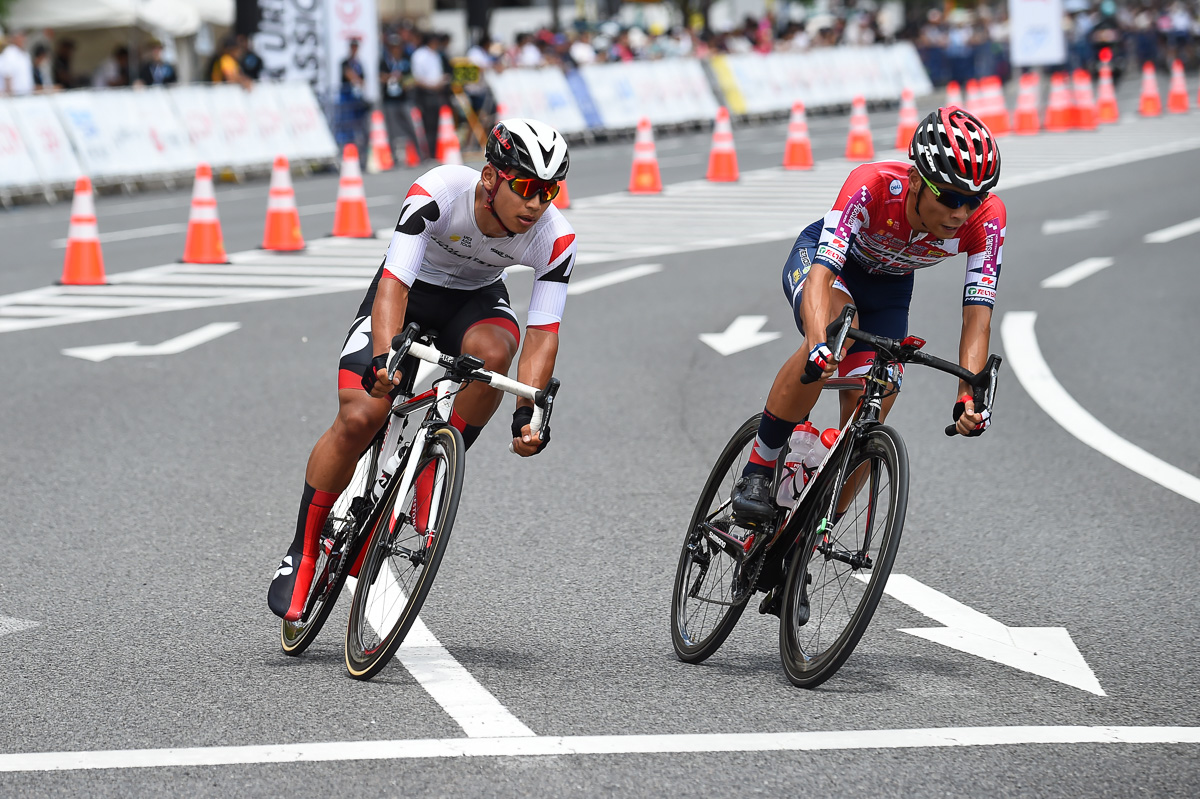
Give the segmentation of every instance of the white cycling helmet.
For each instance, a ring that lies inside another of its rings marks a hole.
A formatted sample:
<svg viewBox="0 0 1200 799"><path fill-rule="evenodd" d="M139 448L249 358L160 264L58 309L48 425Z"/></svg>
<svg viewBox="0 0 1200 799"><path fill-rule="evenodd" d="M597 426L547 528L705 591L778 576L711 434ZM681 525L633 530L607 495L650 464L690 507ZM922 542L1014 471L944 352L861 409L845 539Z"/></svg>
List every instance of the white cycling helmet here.
<svg viewBox="0 0 1200 799"><path fill-rule="evenodd" d="M564 137L552 126L534 119L516 118L499 121L489 134L484 154L488 162L507 172L516 172L543 180L563 180L566 176L569 166L568 146Z"/></svg>

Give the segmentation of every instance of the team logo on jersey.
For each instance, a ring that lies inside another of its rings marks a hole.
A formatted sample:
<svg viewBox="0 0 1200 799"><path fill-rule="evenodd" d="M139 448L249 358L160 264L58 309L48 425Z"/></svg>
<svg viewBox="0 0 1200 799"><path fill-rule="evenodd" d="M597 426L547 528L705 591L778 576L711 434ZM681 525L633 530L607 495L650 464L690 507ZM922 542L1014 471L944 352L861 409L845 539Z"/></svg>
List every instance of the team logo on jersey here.
<svg viewBox="0 0 1200 799"><path fill-rule="evenodd" d="M567 283L573 268L575 250L574 246L575 236L574 233L561 236L554 242L548 262L549 270L546 274L537 279L545 281Z"/></svg>
<svg viewBox="0 0 1200 799"><path fill-rule="evenodd" d="M491 252L495 253L496 255L506 259L513 260L514 256L493 247L494 248L490 248Z"/></svg>
<svg viewBox="0 0 1200 799"><path fill-rule="evenodd" d="M889 186L889 191L893 196L897 196L901 194L903 190L903 185L899 179L893 179Z"/></svg>
<svg viewBox="0 0 1200 799"><path fill-rule="evenodd" d="M425 189L418 184L414 183L404 201L397 226L395 231L410 235L419 235L424 232L428 224L437 221L440 217L440 210L437 204Z"/></svg>

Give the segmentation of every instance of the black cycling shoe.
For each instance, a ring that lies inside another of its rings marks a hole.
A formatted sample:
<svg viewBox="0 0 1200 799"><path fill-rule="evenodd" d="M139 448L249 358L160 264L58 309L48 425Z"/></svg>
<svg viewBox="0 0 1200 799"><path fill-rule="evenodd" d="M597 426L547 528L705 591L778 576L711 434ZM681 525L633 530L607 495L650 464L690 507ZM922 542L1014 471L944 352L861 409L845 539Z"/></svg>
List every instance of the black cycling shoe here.
<svg viewBox="0 0 1200 799"><path fill-rule="evenodd" d="M776 512L776 507L773 502L770 493L772 479L770 475L755 473L748 476L742 476L735 484L735 489L732 496L732 506L735 523L744 527L756 527L772 520Z"/></svg>
<svg viewBox="0 0 1200 799"><path fill-rule="evenodd" d="M783 589L783 585L777 585L769 591L759 605L758 612L764 615L769 614L780 618L781 612Z"/></svg>

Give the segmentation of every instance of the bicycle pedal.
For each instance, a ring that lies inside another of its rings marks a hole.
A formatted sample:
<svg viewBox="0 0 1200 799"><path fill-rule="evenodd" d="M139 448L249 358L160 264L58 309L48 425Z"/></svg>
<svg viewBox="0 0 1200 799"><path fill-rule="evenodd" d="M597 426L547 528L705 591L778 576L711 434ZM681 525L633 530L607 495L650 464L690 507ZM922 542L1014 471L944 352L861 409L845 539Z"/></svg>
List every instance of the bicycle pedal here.
<svg viewBox="0 0 1200 799"><path fill-rule="evenodd" d="M770 614L778 617L780 613L782 591L782 587L777 585L769 591L760 604L758 610L759 614L764 615Z"/></svg>

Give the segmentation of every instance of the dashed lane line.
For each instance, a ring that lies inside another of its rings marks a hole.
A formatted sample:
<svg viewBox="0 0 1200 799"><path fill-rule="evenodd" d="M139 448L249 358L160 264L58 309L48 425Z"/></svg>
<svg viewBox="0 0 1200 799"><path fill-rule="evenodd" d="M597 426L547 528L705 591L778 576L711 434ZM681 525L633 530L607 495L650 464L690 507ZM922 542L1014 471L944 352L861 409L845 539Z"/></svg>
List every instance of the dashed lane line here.
<svg viewBox="0 0 1200 799"><path fill-rule="evenodd" d="M1166 243L1190 235L1200 232L1200 218L1192 220L1169 227L1146 235L1144 238L1144 243Z"/></svg>
<svg viewBox="0 0 1200 799"><path fill-rule="evenodd" d="M1200 479L1158 458L1112 432L1071 397L1053 375L1040 350L1035 331L1036 312L1010 312L1005 314L1001 326L1003 345L1014 373L1030 397L1060 426L1083 443L1131 470L1188 499L1200 504Z"/></svg>
<svg viewBox="0 0 1200 799"><path fill-rule="evenodd" d="M1092 275L1114 264L1114 259L1107 257L1095 257L1086 259L1051 276L1044 279L1040 285L1044 288L1067 288Z"/></svg>
<svg viewBox="0 0 1200 799"><path fill-rule="evenodd" d="M1037 745L1059 747L1090 744L1153 745L1200 745L1200 726L1005 726L808 732L653 735L546 736L321 742L270 745L97 751L16 753L0 755L0 772L40 772L109 769L156 768L314 762L464 758L537 757L639 754L671 754L874 750L900 750Z"/></svg>

